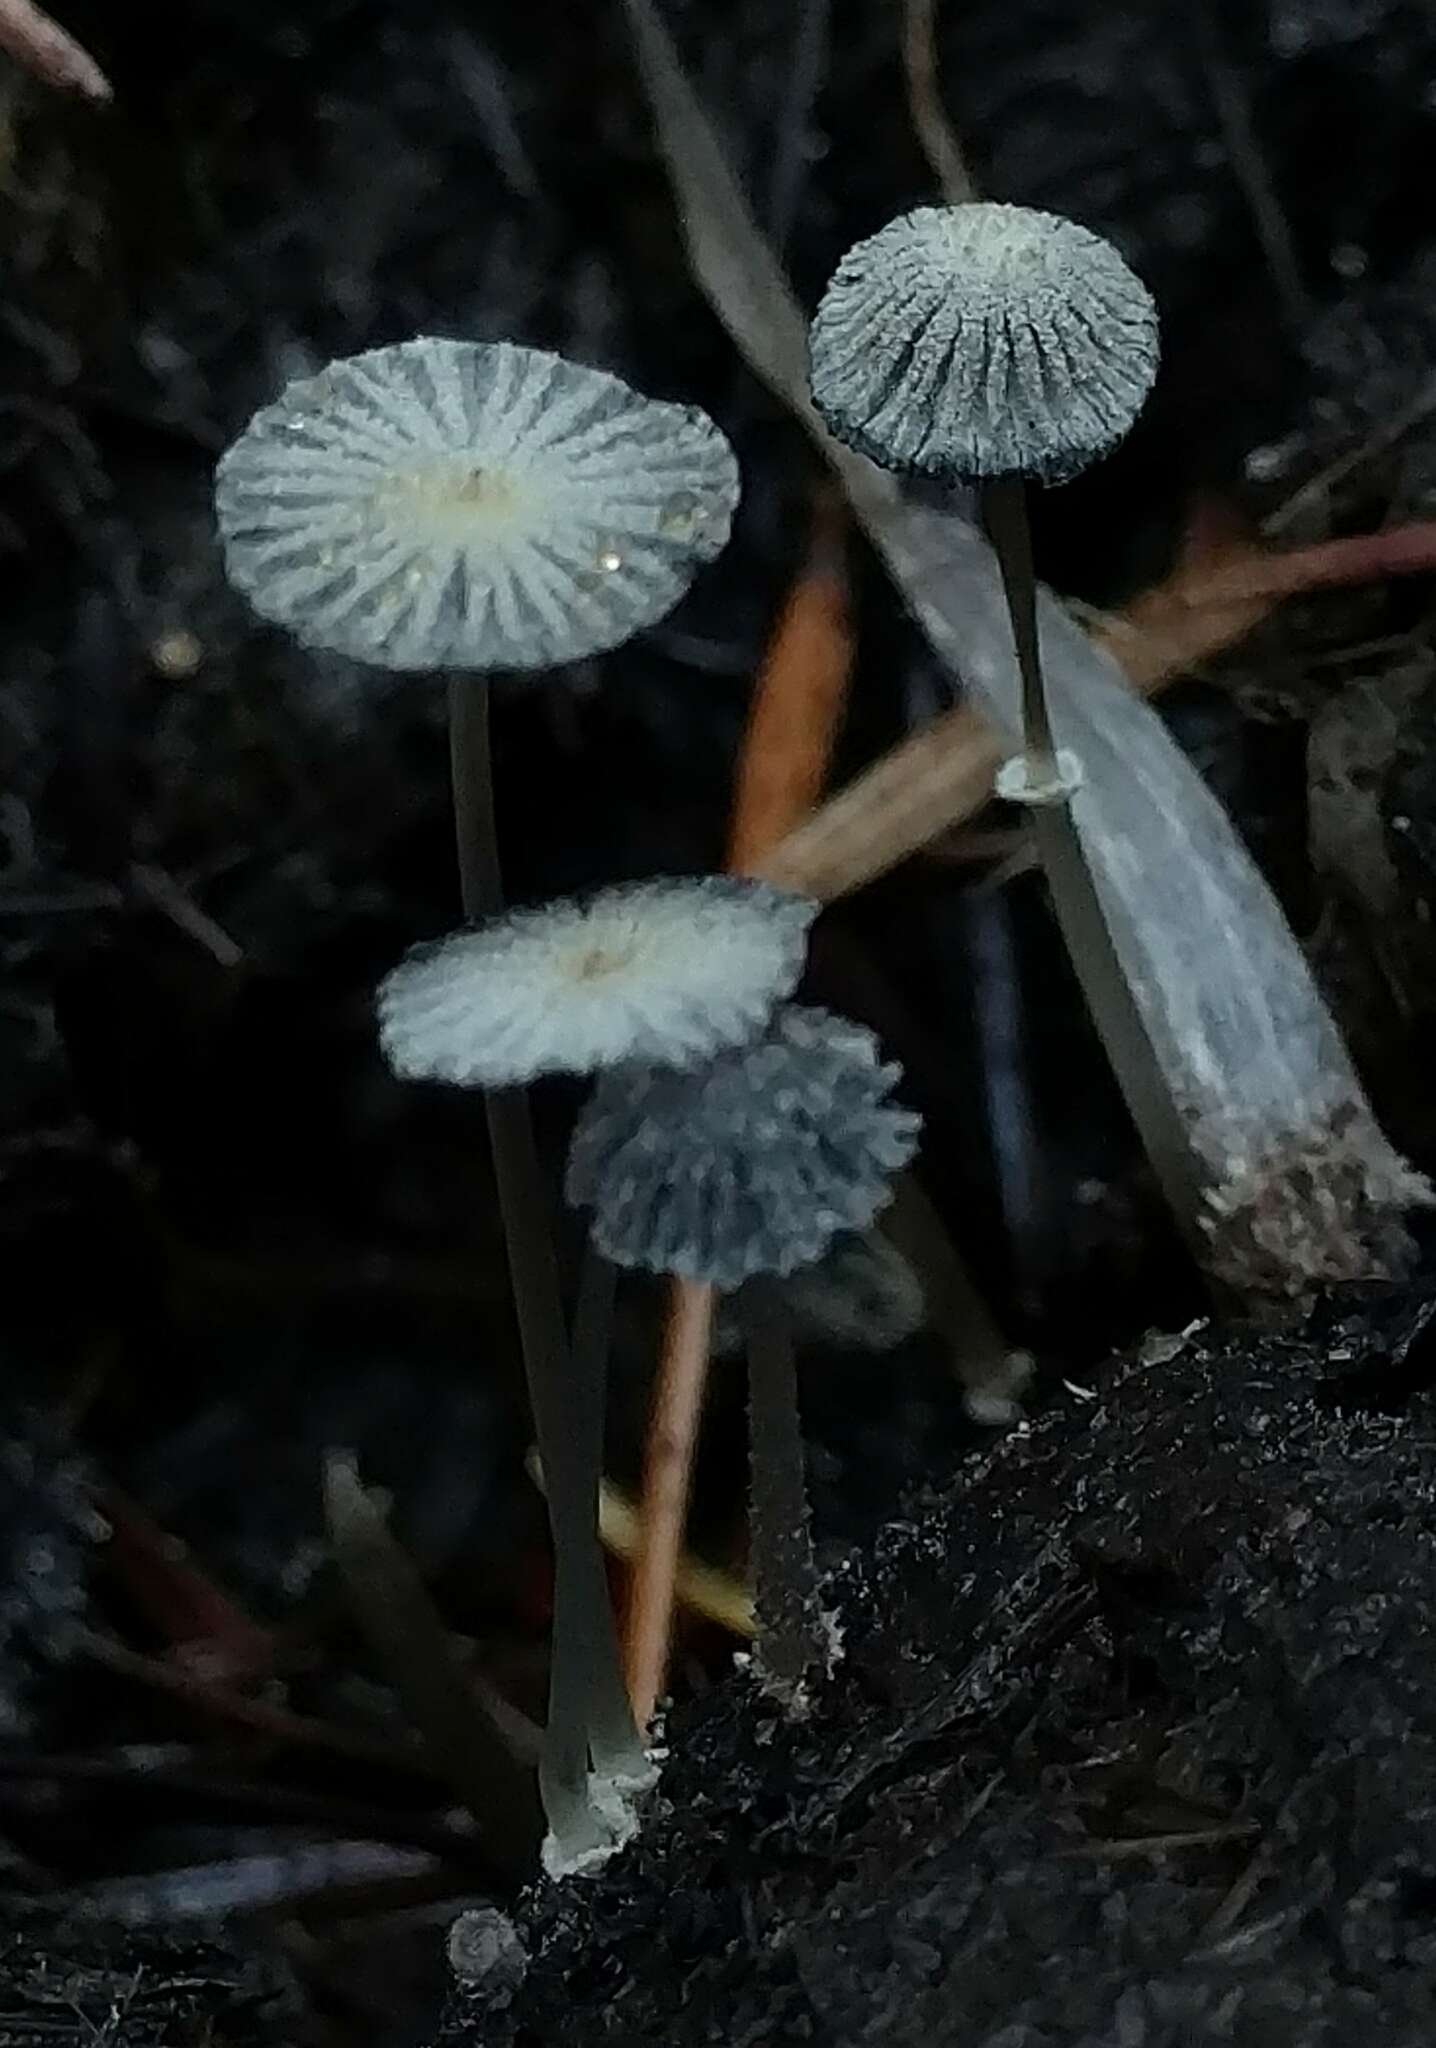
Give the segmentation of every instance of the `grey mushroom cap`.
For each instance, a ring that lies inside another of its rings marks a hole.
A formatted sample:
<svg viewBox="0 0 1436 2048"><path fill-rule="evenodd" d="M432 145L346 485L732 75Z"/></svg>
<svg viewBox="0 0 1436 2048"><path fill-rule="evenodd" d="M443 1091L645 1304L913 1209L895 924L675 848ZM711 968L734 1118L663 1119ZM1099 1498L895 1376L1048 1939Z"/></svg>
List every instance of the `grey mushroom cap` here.
<svg viewBox="0 0 1436 2048"><path fill-rule="evenodd" d="M1109 452L1127 435L1151 389L1159 362L1158 318L1152 296L1109 242L1068 219L1026 207L983 202L915 209L847 251L822 299L810 333L812 397L836 436L886 468L957 482L1020 476L1052 484L1070 478Z"/></svg>
<svg viewBox="0 0 1436 2048"><path fill-rule="evenodd" d="M259 613L310 645L394 670L543 668L613 648L670 611L696 574L725 545L740 490L736 460L720 430L697 408L647 399L614 375L521 345L419 339L346 358L289 385L277 401L259 411L217 467L215 505L228 576Z"/></svg>
<svg viewBox="0 0 1436 2048"><path fill-rule="evenodd" d="M890 1181L914 1153L921 1119L890 1099L900 1071L880 1059L876 1038L865 1028L821 1010L789 1004L776 1011L764 1035L686 1072L642 1066L622 1067L603 1077L575 1127L565 1189L573 1206L591 1209L593 1244L614 1263L733 1289L760 1274L786 1275L819 1259L839 1232L864 1229L890 1198Z"/></svg>

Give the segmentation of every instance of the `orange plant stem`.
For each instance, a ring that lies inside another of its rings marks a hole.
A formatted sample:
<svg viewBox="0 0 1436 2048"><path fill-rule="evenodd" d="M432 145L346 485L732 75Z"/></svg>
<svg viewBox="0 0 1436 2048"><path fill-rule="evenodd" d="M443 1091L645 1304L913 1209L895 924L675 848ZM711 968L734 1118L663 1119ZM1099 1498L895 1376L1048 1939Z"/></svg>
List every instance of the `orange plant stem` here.
<svg viewBox="0 0 1436 2048"><path fill-rule="evenodd" d="M852 652L843 551L843 516L837 495L825 491L816 502L809 556L781 614L755 688L740 755L740 768L726 861L729 871L745 874L817 805L825 783L850 679Z"/></svg>
<svg viewBox="0 0 1436 2048"><path fill-rule="evenodd" d="M677 1578L711 1342L715 1294L711 1287L676 1280L671 1286L669 1307L645 1446L638 1544L631 1577L625 1655L630 1696L639 1726L648 1725L666 1676Z"/></svg>
<svg viewBox="0 0 1436 2048"><path fill-rule="evenodd" d="M726 866L733 872L753 872L766 852L814 808L822 792L852 670L852 647L843 559L843 513L837 495L825 490L815 504L810 552L776 627L756 686L741 753ZM650 1721L667 1672L678 1569L711 1344L715 1291L704 1284L673 1282L641 1477L639 1541L631 1583L624 1653L630 1697L640 1728Z"/></svg>

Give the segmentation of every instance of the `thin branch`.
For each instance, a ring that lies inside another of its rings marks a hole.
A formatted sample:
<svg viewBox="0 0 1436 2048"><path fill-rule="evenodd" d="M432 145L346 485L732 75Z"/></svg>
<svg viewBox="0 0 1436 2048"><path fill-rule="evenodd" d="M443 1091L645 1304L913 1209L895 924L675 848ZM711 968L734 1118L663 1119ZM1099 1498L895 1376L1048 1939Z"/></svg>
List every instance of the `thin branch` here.
<svg viewBox="0 0 1436 2048"><path fill-rule="evenodd" d="M672 1285L669 1311L645 1443L638 1544L630 1586L629 1618L625 1644L626 1676L635 1716L641 1727L648 1724L664 1684L693 1464L706 1383L715 1301L713 1288L679 1281Z"/></svg>
<svg viewBox="0 0 1436 2048"><path fill-rule="evenodd" d="M731 1572L707 1564L685 1549L678 1559L675 1576L676 1604L684 1610L742 1639L751 1638L757 1630L751 1594L745 1584ZM639 1518L632 1500L607 1479L600 1489L600 1527L606 1547L618 1558L630 1562L637 1558L641 1536Z"/></svg>
<svg viewBox="0 0 1436 2048"><path fill-rule="evenodd" d="M406 1771L428 1778L434 1767L416 1751L410 1756L394 1745L247 1695L161 1657L148 1656L96 1631L79 1631L72 1639L76 1650L112 1672L184 1703L201 1717L238 1726L279 1745L317 1750L357 1763L377 1773Z"/></svg>
<svg viewBox="0 0 1436 2048"><path fill-rule="evenodd" d="M243 947L224 930L164 868L151 863L134 863L130 870L130 881L133 889L211 956L222 967L233 970L243 963L245 956Z"/></svg>
<svg viewBox="0 0 1436 2048"><path fill-rule="evenodd" d="M110 83L94 58L47 14L29 0L0 0L0 47L26 69L54 87L78 94L97 103L106 103L114 96Z"/></svg>
<svg viewBox="0 0 1436 2048"><path fill-rule="evenodd" d="M979 196L960 143L943 107L938 76L938 57L935 26L936 0L904 0L902 50L910 113L920 145L947 204L969 203Z"/></svg>
<svg viewBox="0 0 1436 2048"><path fill-rule="evenodd" d="M832 0L799 0L799 17L789 61L785 64L782 103L774 137L772 165L768 188L767 227L775 248L781 253L786 247L799 211L804 178L808 167L811 114L827 68Z"/></svg>
<svg viewBox="0 0 1436 2048"><path fill-rule="evenodd" d="M1241 191L1289 329L1299 337L1308 329L1313 313L1312 300L1304 282L1293 236L1257 134L1246 80L1227 50L1212 0L1199 0L1194 17L1201 66L1218 120L1228 164Z"/></svg>
<svg viewBox="0 0 1436 2048"><path fill-rule="evenodd" d="M487 1849L501 1868L514 1878L531 1874L542 1827L529 1769L514 1756L458 1664L450 1637L411 1559L391 1533L376 1501L360 1482L352 1457L334 1452L325 1461L324 1494L326 1520L336 1561L350 1595L355 1618L400 1694L435 1763L482 1830Z"/></svg>
<svg viewBox="0 0 1436 2048"><path fill-rule="evenodd" d="M807 559L780 615L753 694L741 751L742 768L727 852L727 867L742 873L819 803L846 703L854 659L844 548L847 523L841 495L828 487L817 493Z"/></svg>

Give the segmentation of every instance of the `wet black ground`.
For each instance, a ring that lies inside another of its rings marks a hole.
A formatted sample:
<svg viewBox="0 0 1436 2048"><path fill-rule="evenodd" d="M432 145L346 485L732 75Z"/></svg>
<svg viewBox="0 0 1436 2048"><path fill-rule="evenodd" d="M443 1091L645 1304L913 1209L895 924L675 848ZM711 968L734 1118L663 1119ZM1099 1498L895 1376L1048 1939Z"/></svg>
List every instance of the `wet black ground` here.
<svg viewBox="0 0 1436 2048"><path fill-rule="evenodd" d="M504 845L515 895L716 859L748 683L798 556L812 467L803 439L746 374L689 280L615 6L207 5L67 10L116 82L112 112L67 107L7 73L0 96L0 545L4 551L0 849L0 1208L12 1412L2 1508L14 1590L0 1614L0 1824L16 1894L52 1913L86 1901L162 1928L237 1883L245 1939L290 1976L294 2038L421 2040L442 1989L440 1934L455 1897L484 1889L404 1751L401 1718L352 1634L320 1544L317 1462L327 1446L353 1446L484 1670L530 1708L542 1695L543 1550L477 1111L395 1086L374 1055L368 992L402 947L454 919L440 703L430 690L300 654L252 623L223 585L207 513L212 460L260 400L327 357L422 331L520 338L615 367L647 390L707 405L740 449L746 496L734 544L676 615L637 646L507 699L498 734ZM1432 25L1421 6L1285 0L1215 12L982 2L942 28L951 101L990 192L1065 210L1117 236L1162 299L1167 355L1160 394L1124 452L1040 508L1041 567L1059 588L1104 605L1162 574L1195 489L1263 513L1328 464L1365 452L1288 537L1428 514L1436 459L1427 414L1382 437L1424 387L1433 321L1425 203L1436 155ZM1087 1373L1149 1323L1180 1325L1197 1293L1172 1253L1031 887L979 899L973 869L925 859L839 912L814 992L881 1023L928 1123L923 1173L1010 1334L1043 1350L1051 1378ZM1429 1168L1436 1148L1420 1053L1430 1026L1427 582L1417 579L1295 607L1170 704L1175 723L1235 810L1331 979L1391 1134ZM687 4L668 15L768 228L810 299L846 244L931 189L907 116L891 18L854 0ZM910 1486L944 1476L973 1434L934 1346L919 1340L879 1366L848 1352L807 1361L816 1499L831 1551L872 1535ZM206 1627L177 1613L171 1579L95 1541L118 1487L277 1637L258 1694L376 1742L391 1768L244 1731L106 1647L163 1662ZM1402 735L1376 790L1376 837L1399 815L1399 960L1372 957L1358 891L1307 858L1306 734L1357 683L1395 692ZM857 764L949 692L873 565L854 551L861 654L843 765ZM699 1521L713 1554L730 1557L742 1503L734 1392L720 1377ZM1032 1123L1043 1184L1016 1201L992 1140L995 1079ZM612 1463L631 1470L648 1363L643 1301L619 1365ZM361 1877L300 1877L301 1851L379 1841ZM1285 269L1252 224L1267 177L1291 241ZM994 1075L991 1021L1017 1001L1017 1053ZM1221 107L1234 82L1257 155L1237 149ZM696 1640L685 1680L721 1669L721 1647ZM541 1110L555 1150L573 1104L558 1093Z"/></svg>

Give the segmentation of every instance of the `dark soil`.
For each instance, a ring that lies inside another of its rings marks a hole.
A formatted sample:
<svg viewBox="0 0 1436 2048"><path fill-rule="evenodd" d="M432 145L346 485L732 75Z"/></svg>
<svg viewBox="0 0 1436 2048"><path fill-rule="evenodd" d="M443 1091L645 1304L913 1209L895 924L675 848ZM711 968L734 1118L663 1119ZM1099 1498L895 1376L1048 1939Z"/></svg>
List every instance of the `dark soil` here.
<svg viewBox="0 0 1436 2048"><path fill-rule="evenodd" d="M672 1756L642 1837L598 1879L538 1890L516 1922L530 1962L521 1989L496 1970L461 1991L442 2039L448 2048L533 2048L563 2032L580 2042L903 2048L958 2041L990 2048L1186 2048L1200 2042L1295 2048L1353 2042L1373 2028L1394 2048L1420 2048L1436 2024L1436 1735L1430 1593L1435 1562L1436 1444L1430 1395L1436 1304L1406 1293L1265 1343L1193 1335L1121 1362L1096 1396L1081 1387L962 1470L953 1489L896 1523L833 1581L847 1657L809 1719L786 1721L751 1681L737 1680L669 1728Z"/></svg>
<svg viewBox="0 0 1436 2048"><path fill-rule="evenodd" d="M743 369L689 277L616 6L508 0L197 0L189 7L63 4L116 85L110 111L68 105L8 69L0 79L0 773L0 1230L8 1407L0 1420L0 1881L11 1901L0 2027L20 2039L425 2043L447 1986L442 1935L461 1904L506 1895L351 1622L322 1543L317 1472L326 1448L353 1448L479 1673L532 1713L543 1699L547 1561L478 1105L394 1083L374 1051L371 988L404 947L457 917L438 696L304 653L256 625L224 585L208 512L213 460L260 401L329 357L426 331L559 347L712 411L741 453L746 495L733 545L674 616L632 648L509 695L499 708L500 825L515 897L717 860L749 683L800 554L815 477L805 440ZM569 1956L597 2039L637 2038L682 2004L690 1963L735 2039L905 2040L927 2007L904 1971L977 1972L992 2035L1055 1973L1098 2017L1043 2022L1160 2043L1236 1969L1279 1984L1309 1963L1313 1998L1415 1996L1424 1864L1393 1864L1420 1815L1416 1626L1401 1599L1406 1504L1424 1483L1420 1403L1398 1420L1313 1405L1311 1339L1112 1377L1108 1353L1202 1305L1122 1119L1036 889L935 851L827 917L808 992L879 1027L926 1122L922 1177L1009 1339L1032 1346L1060 1406L962 1485L1003 1503L994 1549L955 1505L873 1542L914 1488L944 1485L981 1437L930 1334L884 1358L824 1347L803 1360L818 1533L852 1604L850 1665L811 1725L785 1730L731 1683L681 1726L663 1792L674 1813L591 1895L540 1904L525 2012L573 2028L555 1973ZM1039 566L1056 587L1103 606L1162 576L1196 494L1255 519L1328 471L1283 529L1290 540L1430 515L1436 472L1429 375L1436 26L1409 0L1295 0L1131 8L982 0L939 10L947 97L988 191L1066 211L1117 237L1162 300L1166 362L1156 402L1115 460L1040 505ZM1287 607L1235 654L1165 699L1175 728L1236 814L1320 966L1392 1137L1432 1167L1430 894L1436 865L1427 580L1412 579ZM860 0L675 0L667 15L765 224L809 303L847 243L932 191L908 118L891 15ZM952 687L855 543L858 666L841 773L950 700ZM742 1438L737 1381L717 1372L694 1534L714 1562L741 1566ZM1392 1596L1390 1684L1349 1659L1323 1677L1299 1647L1365 1587ZM631 1289L616 1366L610 1467L634 1470L658 1304ZM1103 1461L1179 1438L1195 1492L1168 1498ZM649 1981L634 1936L668 1870L674 1968ZM679 1698L704 1696L732 1645L694 1627L680 1643ZM1032 1889L1008 1921L961 1889L1008 1863ZM962 1525L977 1577L964 1589L913 1531ZM1046 1530L1066 1532L1015 1613L994 1600ZM1117 1489L1093 1524L1070 1524L1070 1487L1088 1463ZM1113 1863L1103 1842L1226 1829L1224 1837ZM1272 1463L1208 1457L1267 1414ZM1235 1628L1272 1682L1231 1705ZM575 1101L555 1088L537 1106L555 1167ZM1264 1520L1277 1487L1302 1488L1303 1533ZM1286 224L1285 257L1256 231L1264 179ZM1091 1437L1062 1380L1113 1396ZM1253 1622L1281 1557L1313 1560ZM1176 2006L1114 2008L1166 1972ZM1163 1513L1205 1560L1164 1563ZM207 1960L164 1948L222 1921ZM864 1773L887 1744L891 1813ZM1034 1639L1060 1691L1024 1673ZM584 1954L561 1918L596 1915Z"/></svg>

